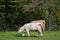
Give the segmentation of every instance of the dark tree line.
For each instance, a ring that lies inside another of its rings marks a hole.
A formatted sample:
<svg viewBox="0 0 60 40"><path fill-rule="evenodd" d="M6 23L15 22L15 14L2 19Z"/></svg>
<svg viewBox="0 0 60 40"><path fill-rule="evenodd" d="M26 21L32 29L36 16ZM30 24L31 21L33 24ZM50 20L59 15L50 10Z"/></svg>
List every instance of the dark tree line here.
<svg viewBox="0 0 60 40"><path fill-rule="evenodd" d="M0 0L0 31L14 31L18 30L18 27L24 25L26 23L28 23L32 21L33 20L39 20L43 19L46 20L46 27L48 31L48 29L51 30L60 30L60 0Z"/></svg>

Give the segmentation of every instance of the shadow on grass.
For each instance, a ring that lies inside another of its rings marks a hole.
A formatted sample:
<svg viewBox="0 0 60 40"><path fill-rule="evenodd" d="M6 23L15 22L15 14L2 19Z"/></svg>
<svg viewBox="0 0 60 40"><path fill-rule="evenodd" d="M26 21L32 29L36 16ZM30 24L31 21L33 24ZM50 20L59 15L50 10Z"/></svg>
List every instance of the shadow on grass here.
<svg viewBox="0 0 60 40"><path fill-rule="evenodd" d="M15 35L15 37L27 37L29 36L24 35L26 36L19 35ZM36 37L38 36L30 35L29 37Z"/></svg>

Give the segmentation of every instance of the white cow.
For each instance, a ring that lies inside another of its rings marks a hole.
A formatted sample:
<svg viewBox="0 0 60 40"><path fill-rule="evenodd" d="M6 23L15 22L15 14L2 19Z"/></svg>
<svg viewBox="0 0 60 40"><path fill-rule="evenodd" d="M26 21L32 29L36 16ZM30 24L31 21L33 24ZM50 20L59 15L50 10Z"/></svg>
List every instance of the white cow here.
<svg viewBox="0 0 60 40"><path fill-rule="evenodd" d="M27 32L29 38L30 35L29 32L31 30L35 31L36 29L40 35L43 36L42 30L40 26L40 23L28 23L24 25L20 28L19 27L18 33L23 32ZM37 36L39 36L38 34ZM24 34L23 35L24 37Z"/></svg>

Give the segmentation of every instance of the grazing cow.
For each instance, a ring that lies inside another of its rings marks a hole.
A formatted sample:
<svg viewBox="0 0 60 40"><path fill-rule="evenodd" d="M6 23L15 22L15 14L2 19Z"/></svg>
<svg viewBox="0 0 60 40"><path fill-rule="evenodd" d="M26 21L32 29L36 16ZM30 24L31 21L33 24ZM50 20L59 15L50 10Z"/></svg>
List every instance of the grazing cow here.
<svg viewBox="0 0 60 40"><path fill-rule="evenodd" d="M29 38L30 35L29 32L31 30L35 31L36 30L37 30L39 35L40 33L42 37L43 36L42 31L40 24L41 23L28 23L24 25L20 28L19 27L18 33L22 32L24 32L22 33L27 32ZM38 34L37 36L39 36ZM24 34L23 35L24 37Z"/></svg>
<svg viewBox="0 0 60 40"><path fill-rule="evenodd" d="M37 20L30 22L33 23L40 23L41 25L42 31L45 31L45 20Z"/></svg>

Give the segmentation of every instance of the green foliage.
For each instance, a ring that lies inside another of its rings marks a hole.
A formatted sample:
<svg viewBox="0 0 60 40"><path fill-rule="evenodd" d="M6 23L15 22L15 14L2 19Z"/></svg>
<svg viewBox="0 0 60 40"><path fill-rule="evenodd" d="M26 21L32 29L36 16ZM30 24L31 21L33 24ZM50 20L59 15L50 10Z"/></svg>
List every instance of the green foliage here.
<svg viewBox="0 0 60 40"><path fill-rule="evenodd" d="M6 31L9 30L7 31L17 30L17 29L19 25L23 25L23 24L31 22L33 20L38 20L42 19L46 20L46 24L48 24L45 26L50 25L46 28L50 27L52 31L53 30L60 30L60 27L58 27L60 24L60 11L59 13L60 9L60 0L0 0L0 30L4 31L2 30Z"/></svg>

